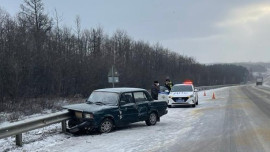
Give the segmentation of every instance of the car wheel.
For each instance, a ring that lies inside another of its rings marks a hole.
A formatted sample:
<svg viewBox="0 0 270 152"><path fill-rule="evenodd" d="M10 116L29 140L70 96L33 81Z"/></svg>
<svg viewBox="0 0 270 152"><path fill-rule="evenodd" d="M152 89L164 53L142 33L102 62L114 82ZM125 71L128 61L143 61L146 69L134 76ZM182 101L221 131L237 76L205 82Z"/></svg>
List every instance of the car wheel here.
<svg viewBox="0 0 270 152"><path fill-rule="evenodd" d="M99 127L99 132L102 133L109 133L113 128L113 121L111 119L107 118L105 119L101 122L101 123Z"/></svg>
<svg viewBox="0 0 270 152"><path fill-rule="evenodd" d="M197 99L196 105L198 105L198 101Z"/></svg>
<svg viewBox="0 0 270 152"><path fill-rule="evenodd" d="M156 113L152 112L151 114L150 112L149 118L145 121L146 123L146 125L151 126L151 125L155 125L157 122L158 118Z"/></svg>

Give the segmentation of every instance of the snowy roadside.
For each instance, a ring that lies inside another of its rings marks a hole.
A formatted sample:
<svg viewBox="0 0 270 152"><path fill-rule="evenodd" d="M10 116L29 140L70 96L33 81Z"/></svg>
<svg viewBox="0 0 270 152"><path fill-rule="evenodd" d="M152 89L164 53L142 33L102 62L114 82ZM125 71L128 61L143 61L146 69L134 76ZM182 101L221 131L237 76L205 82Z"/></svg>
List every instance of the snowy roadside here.
<svg viewBox="0 0 270 152"><path fill-rule="evenodd" d="M41 101L45 100L45 103L42 104L49 104L52 106L47 107L43 105L39 105L37 102L34 106L35 111L34 112L32 111L31 113L31 108L29 109L28 110L26 105L29 104L33 104L34 101L31 101L23 106L23 108L27 109L24 112L22 109L17 109L10 112L0 112L0 127L3 127L12 123L16 123L17 121L21 121L30 119L38 117L43 116L60 111L62 110L62 106L74 103L79 103L84 101L84 99L78 98L72 99L74 98L65 99L61 99L55 98L57 99L50 99L52 100L44 99ZM52 107L54 108L49 109L47 108ZM23 111L15 111L17 110L21 110ZM20 104L16 106L21 106Z"/></svg>
<svg viewBox="0 0 270 152"><path fill-rule="evenodd" d="M47 115L48 114L53 113L52 110L46 110L42 111L42 113L30 115L28 116L22 116L17 120L20 121L30 119L38 117ZM18 121L13 122L7 121L2 121L4 122L0 123L0 127L4 127L10 124L15 123ZM10 113L1 113L0 115L3 117L7 118L8 116L9 118Z"/></svg>
<svg viewBox="0 0 270 152"><path fill-rule="evenodd" d="M162 120L154 126L146 126L144 122L137 123L118 129L111 133L98 135L94 134L90 135L75 136L67 134L61 134L61 125L59 124L52 125L44 128L34 130L23 134L23 147L16 147L14 141L14 137L5 138L0 140L0 144L1 146L0 151L87 151L97 151L101 152L114 151L120 152L123 151L156 151L162 147L175 143L179 137L188 135L195 125L203 125L203 123L200 119L203 113L200 111L211 108L216 108L220 106L224 106L225 102L223 102L227 97L227 88L220 88L206 91L207 96L203 96L203 92L199 92L199 105L195 108L170 108L168 114L160 118ZM213 101L211 98L214 91L217 99Z"/></svg>

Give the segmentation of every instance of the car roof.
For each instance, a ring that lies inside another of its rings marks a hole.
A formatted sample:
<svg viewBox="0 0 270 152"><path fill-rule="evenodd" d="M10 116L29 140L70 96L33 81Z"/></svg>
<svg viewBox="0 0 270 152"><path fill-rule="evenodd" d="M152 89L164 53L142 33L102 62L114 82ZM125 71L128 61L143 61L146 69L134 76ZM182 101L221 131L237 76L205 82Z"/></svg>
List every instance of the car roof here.
<svg viewBox="0 0 270 152"><path fill-rule="evenodd" d="M133 88L125 87L122 87L118 88L108 88L95 90L95 91L106 92L112 92L119 93L128 92L143 91L147 91L145 89L139 88Z"/></svg>
<svg viewBox="0 0 270 152"><path fill-rule="evenodd" d="M183 86L181 85L186 86L193 86L193 84L176 84L173 86Z"/></svg>

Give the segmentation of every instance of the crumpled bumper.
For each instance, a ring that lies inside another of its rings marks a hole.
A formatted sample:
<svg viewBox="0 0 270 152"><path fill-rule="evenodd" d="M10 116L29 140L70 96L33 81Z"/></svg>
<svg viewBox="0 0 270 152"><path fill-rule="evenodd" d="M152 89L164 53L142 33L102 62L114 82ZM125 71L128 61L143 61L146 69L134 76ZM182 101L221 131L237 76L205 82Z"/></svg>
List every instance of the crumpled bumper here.
<svg viewBox="0 0 270 152"><path fill-rule="evenodd" d="M68 131L72 133L75 133L79 131L79 130L88 129L95 128L95 126L93 122L91 121L84 121L80 123L75 126L74 126L70 128L68 128Z"/></svg>

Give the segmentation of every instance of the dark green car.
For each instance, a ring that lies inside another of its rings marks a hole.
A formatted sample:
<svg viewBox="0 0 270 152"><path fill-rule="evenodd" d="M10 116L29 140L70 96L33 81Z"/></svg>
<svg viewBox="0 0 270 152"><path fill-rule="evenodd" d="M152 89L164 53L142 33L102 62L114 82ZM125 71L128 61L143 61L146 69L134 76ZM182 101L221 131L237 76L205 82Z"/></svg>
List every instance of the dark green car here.
<svg viewBox="0 0 270 152"><path fill-rule="evenodd" d="M81 131L97 129L102 133L106 133L111 131L115 127L121 126L140 121L145 121L148 126L155 125L157 121L160 121L160 116L167 114L167 102L165 101L156 100L154 101L149 94L145 89L133 88L110 88L106 89L101 89L93 91L89 98L87 99L85 103L66 106L62 107L68 109L71 113L73 117L72 119L68 121L68 128L71 133L75 133Z"/></svg>

